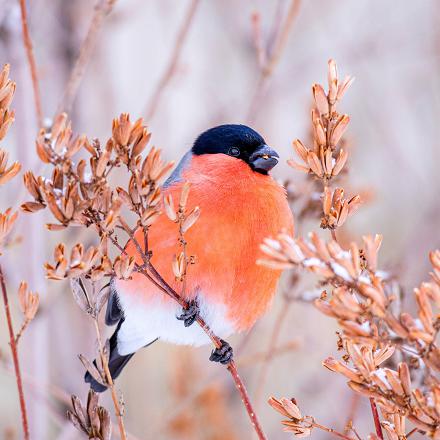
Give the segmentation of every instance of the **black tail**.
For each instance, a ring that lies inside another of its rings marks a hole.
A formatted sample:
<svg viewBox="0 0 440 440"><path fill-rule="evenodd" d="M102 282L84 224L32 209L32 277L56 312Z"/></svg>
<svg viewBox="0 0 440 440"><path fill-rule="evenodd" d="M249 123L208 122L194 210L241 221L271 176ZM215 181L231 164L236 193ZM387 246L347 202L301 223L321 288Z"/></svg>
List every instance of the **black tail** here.
<svg viewBox="0 0 440 440"><path fill-rule="evenodd" d="M113 380L117 378L120 374L126 365L135 353L131 353L126 355L119 355L117 348L117 334L123 322L122 318L115 331L110 339L110 346L109 365L109 370ZM86 383L90 383L91 388L95 391L100 393L105 391L107 387L101 384L94 379L88 371L85 375L84 379ZM144 346L144 348L149 346L158 340L158 337L152 341ZM96 359L93 364L96 366Z"/></svg>
<svg viewBox="0 0 440 440"><path fill-rule="evenodd" d="M111 337L110 340L109 369L112 379L116 379L120 374L125 366L135 353L133 353L126 355L119 355L117 348L117 334L123 322L123 319L121 319L118 324L117 328ZM88 371L85 375L84 379L86 383L90 383L92 389L97 392L103 392L108 388L95 380ZM96 359L93 364L96 366Z"/></svg>

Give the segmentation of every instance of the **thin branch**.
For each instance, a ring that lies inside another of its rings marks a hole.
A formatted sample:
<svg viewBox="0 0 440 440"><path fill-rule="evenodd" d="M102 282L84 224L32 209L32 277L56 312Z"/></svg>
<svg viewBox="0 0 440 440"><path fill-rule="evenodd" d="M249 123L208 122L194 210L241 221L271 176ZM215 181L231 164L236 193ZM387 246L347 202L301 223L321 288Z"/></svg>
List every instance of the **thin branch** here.
<svg viewBox="0 0 440 440"><path fill-rule="evenodd" d="M29 428L28 424L26 406L20 369L17 347L15 340L11 314L10 311L8 298L3 271L0 265L0 282L6 315L9 334L9 341L11 349L19 397L22 420L23 435L25 440L29 440Z"/></svg>
<svg viewBox="0 0 440 440"><path fill-rule="evenodd" d="M418 431L418 428L414 428L409 432L408 433L407 435L406 433L406 438L408 438Z"/></svg>
<svg viewBox="0 0 440 440"><path fill-rule="evenodd" d="M96 44L97 38L102 27L104 19L109 15L113 8L116 0L98 0L93 17L85 38L81 46L78 57L73 68L63 96L56 113L66 112L70 112L73 102L75 98L87 65L89 61L94 48Z"/></svg>
<svg viewBox="0 0 440 440"><path fill-rule="evenodd" d="M341 438L347 440L353 440L352 438L333 429L334 428L329 428L323 425L321 425L315 422L311 422L310 425L316 428L320 429L333 435L339 438Z"/></svg>
<svg viewBox="0 0 440 440"><path fill-rule="evenodd" d="M20 329L15 338L15 342L17 346L22 335L31 321L31 319L26 318L23 323Z"/></svg>
<svg viewBox="0 0 440 440"><path fill-rule="evenodd" d="M269 369L270 362L275 354L276 348L283 324L288 315L289 310L291 302L286 299L286 297L283 297L284 302L277 318L276 318L274 327L273 327L268 346L265 354L264 359L257 377L257 389L255 393L255 402L257 407L261 400L263 392L264 387Z"/></svg>
<svg viewBox="0 0 440 440"><path fill-rule="evenodd" d="M270 360L273 360L275 358L298 349L302 342L298 339L293 339L288 342L279 346L273 347L271 356ZM262 363L267 361L267 351L263 351L241 358L237 361L237 365L240 367L254 366L258 363ZM257 401L257 399L254 400Z"/></svg>
<svg viewBox="0 0 440 440"><path fill-rule="evenodd" d="M37 121L38 126L41 127L43 123L43 117L41 101L41 97L39 88L39 84L37 68L33 50L32 42L30 36L27 19L26 0L19 0L21 13L21 19L23 40L28 61L31 75Z"/></svg>
<svg viewBox="0 0 440 440"><path fill-rule="evenodd" d="M101 360L102 365L105 373L108 385L110 389L113 403L117 420L121 439L123 440L127 440L127 437L123 420L123 413L120 407L119 400L117 396L116 391L114 384L109 368L107 360L104 354L102 341L98 323L97 317L94 317L94 324L96 332L98 343L99 353Z"/></svg>
<svg viewBox="0 0 440 440"><path fill-rule="evenodd" d="M154 282L159 289L179 303L183 308L188 308L188 303L164 280L144 254L140 244L135 237L132 231L128 228L124 228L130 239L135 245L137 250L147 265L147 270L136 264L136 270ZM236 366L233 359L227 365L227 369L230 373L233 379L249 417L253 427L260 440L267 440L258 418L255 412L243 381L240 377ZM198 324L211 340L216 348L222 347L222 340L217 336L199 315L196 320ZM114 244L117 240L112 237L111 239ZM117 246L119 250L121 247L118 242Z"/></svg>
<svg viewBox="0 0 440 440"><path fill-rule="evenodd" d="M272 34L275 35L273 47L269 54L261 55L262 44L259 40L260 30L260 20L258 14L253 14L252 18L254 29L254 34L257 56L260 66L260 72L250 105L248 110L247 119L250 123L255 119L262 95L266 87L268 82L280 60L287 43L288 37L293 27L296 18L300 10L301 0L291 0L290 5L283 24L276 20L273 26ZM262 60L266 60L263 65ZM274 31L279 28L278 32Z"/></svg>
<svg viewBox="0 0 440 440"><path fill-rule="evenodd" d="M179 62L181 53L192 23L195 13L200 2L199 0L192 0L188 8L181 26L177 34L173 49L166 68L163 73L158 83L150 101L147 105L144 112L147 121L150 121L153 117L159 105L163 92L172 78L176 71L177 66Z"/></svg>
<svg viewBox="0 0 440 440"><path fill-rule="evenodd" d="M376 403L375 404L374 398L371 397L369 400L370 400L370 404L373 416L376 432L376 433L380 440L383 440L383 434L379 416Z"/></svg>

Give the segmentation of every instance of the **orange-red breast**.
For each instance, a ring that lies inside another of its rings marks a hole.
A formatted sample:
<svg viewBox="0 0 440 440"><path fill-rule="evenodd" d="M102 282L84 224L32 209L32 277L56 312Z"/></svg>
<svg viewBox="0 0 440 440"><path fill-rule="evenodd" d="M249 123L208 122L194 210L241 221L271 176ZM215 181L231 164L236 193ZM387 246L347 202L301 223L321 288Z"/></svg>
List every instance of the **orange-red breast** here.
<svg viewBox="0 0 440 440"><path fill-rule="evenodd" d="M194 255L197 263L189 266L186 281L186 299L197 301L200 315L219 337L224 338L233 333L249 329L268 307L275 293L281 272L255 265L261 255L260 246L264 238L275 235L284 229L292 233L293 217L287 202L285 190L268 173L278 162L278 155L255 130L243 125L222 125L206 131L197 138L191 150L185 154L163 188L164 195L171 194L174 200L179 200L183 182L189 182L191 186L187 209L197 206L201 209L200 219L185 233L188 255ZM117 377L127 362L135 352L159 339L177 344L200 345L211 342L198 325L186 327L176 318L182 311L180 306L156 287L141 274L135 272L130 280L113 280L111 284L112 292L107 309L106 321L107 325L118 324L111 340L110 369L113 377ZM152 251L152 263L165 280L180 293L181 283L175 279L172 269L172 257L180 252L178 241L178 226L162 214L149 231L149 247ZM126 249L129 254L140 258L133 243L128 242ZM105 389L89 376L85 379L98 391Z"/></svg>

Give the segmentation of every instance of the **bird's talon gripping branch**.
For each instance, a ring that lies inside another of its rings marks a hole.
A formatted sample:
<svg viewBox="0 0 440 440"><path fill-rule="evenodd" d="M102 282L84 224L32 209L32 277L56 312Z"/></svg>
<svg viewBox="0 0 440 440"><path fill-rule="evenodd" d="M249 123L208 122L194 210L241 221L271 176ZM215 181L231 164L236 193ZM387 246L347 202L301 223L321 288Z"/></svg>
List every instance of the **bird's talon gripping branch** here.
<svg viewBox="0 0 440 440"><path fill-rule="evenodd" d="M214 349L211 354L209 360L214 362L218 362L222 364L227 364L232 361L233 357L233 350L231 346L226 341L222 340L221 341L222 345L218 348Z"/></svg>
<svg viewBox="0 0 440 440"><path fill-rule="evenodd" d="M200 310L198 304L196 300L192 300L194 301L190 301L187 308L182 309L182 314L177 316L176 318L183 321L185 327L189 327L190 326L195 322L199 315Z"/></svg>

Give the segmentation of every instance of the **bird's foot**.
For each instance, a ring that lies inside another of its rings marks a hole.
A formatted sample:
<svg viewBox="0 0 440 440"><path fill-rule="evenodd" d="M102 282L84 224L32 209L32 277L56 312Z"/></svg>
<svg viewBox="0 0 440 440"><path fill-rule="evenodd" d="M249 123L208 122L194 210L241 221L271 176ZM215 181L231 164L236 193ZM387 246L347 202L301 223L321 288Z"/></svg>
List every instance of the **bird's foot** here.
<svg viewBox="0 0 440 440"><path fill-rule="evenodd" d="M177 319L182 321L184 322L184 326L187 327L191 326L196 320L199 316L199 312L200 312L199 306L196 300L193 300L188 303L188 308L183 308L182 310L182 314L176 317Z"/></svg>
<svg viewBox="0 0 440 440"><path fill-rule="evenodd" d="M222 364L228 364L233 358L233 350L231 346L226 341L222 340L221 341L222 346L213 350L210 356L209 360L214 362L218 362Z"/></svg>

